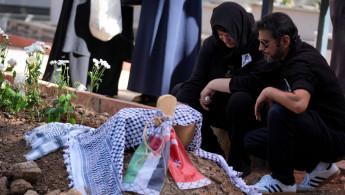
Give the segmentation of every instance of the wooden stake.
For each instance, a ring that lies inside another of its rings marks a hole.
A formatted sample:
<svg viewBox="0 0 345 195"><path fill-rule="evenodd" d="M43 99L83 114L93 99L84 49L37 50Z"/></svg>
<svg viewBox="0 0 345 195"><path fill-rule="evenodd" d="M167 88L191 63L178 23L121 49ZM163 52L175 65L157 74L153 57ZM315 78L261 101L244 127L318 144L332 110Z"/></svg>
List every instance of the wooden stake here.
<svg viewBox="0 0 345 195"><path fill-rule="evenodd" d="M162 110L163 114L168 116L173 114L175 111L175 109L177 101L175 97L171 95L167 94L159 97L157 101L157 106L155 106L161 110ZM157 119L155 119L155 123L157 127L158 126L161 124L159 120Z"/></svg>

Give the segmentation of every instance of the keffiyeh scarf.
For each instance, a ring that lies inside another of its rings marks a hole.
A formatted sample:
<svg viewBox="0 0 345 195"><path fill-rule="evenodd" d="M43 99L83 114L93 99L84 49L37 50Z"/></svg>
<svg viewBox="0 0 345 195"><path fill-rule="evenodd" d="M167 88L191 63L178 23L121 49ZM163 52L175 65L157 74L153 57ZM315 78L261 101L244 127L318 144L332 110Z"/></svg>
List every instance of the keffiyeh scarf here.
<svg viewBox="0 0 345 195"><path fill-rule="evenodd" d="M143 128L147 123L147 136L154 135L155 128L154 123L148 123L160 112L152 109L134 108L126 108L121 110L117 113L101 126L96 129L79 125L75 125L58 123L50 123L36 128L25 135L27 146L34 149L26 155L27 160L34 160L42 156L63 146L68 146L65 150L64 158L71 181L70 185L84 194L121 194L124 189L122 179L124 151L131 148L136 147L143 142ZM247 194L257 194L256 189L250 186L247 186L243 180L237 176L237 172L232 170L227 164L225 160L222 156L204 151L200 148L201 140L201 128L202 116L199 112L188 106L184 105L177 105L174 116L173 125L188 126L195 123L196 127L193 139L187 150L193 151L199 156L211 160L221 166L229 176L233 184Z"/></svg>

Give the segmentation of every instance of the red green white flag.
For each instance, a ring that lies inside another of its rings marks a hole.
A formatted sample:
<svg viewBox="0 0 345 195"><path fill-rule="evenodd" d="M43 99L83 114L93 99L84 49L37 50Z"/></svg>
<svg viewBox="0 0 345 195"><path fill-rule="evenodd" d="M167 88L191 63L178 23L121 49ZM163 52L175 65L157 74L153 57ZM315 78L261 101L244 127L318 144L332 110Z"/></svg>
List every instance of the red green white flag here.
<svg viewBox="0 0 345 195"><path fill-rule="evenodd" d="M156 135L151 135L139 145L132 158L128 167L126 175L123 180L124 191L132 191L141 194L159 194L163 186L168 168L179 189L191 189L205 186L211 183L209 179L203 176L194 166L183 146L177 136L173 128L169 132L165 133L161 130L163 126L159 126Z"/></svg>

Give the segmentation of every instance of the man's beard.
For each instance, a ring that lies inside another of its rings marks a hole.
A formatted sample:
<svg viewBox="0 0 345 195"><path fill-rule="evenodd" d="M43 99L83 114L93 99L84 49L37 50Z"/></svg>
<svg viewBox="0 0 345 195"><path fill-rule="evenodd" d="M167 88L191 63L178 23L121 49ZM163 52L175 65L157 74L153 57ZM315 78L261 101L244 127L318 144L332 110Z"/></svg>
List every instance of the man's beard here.
<svg viewBox="0 0 345 195"><path fill-rule="evenodd" d="M264 55L265 60L269 63L274 62L272 61L276 61L275 60L271 55L263 53Z"/></svg>
<svg viewBox="0 0 345 195"><path fill-rule="evenodd" d="M280 56L284 55L283 54L283 52L281 48L279 47L278 46L277 50L274 55L272 55L269 53L267 53L263 52L265 60L269 63L273 62L280 59Z"/></svg>

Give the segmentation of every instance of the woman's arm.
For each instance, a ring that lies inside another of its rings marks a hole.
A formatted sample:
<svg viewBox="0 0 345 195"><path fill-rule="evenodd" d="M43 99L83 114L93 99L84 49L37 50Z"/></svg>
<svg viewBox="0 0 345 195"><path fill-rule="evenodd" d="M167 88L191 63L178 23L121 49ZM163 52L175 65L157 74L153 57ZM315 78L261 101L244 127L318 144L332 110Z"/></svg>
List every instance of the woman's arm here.
<svg viewBox="0 0 345 195"><path fill-rule="evenodd" d="M200 96L200 103L203 108L203 109L208 110L207 104L208 105L210 103L213 96L217 91L221 92L230 93L229 84L231 80L230 78L218 78L220 79L215 79L209 82L203 90L201 91Z"/></svg>

